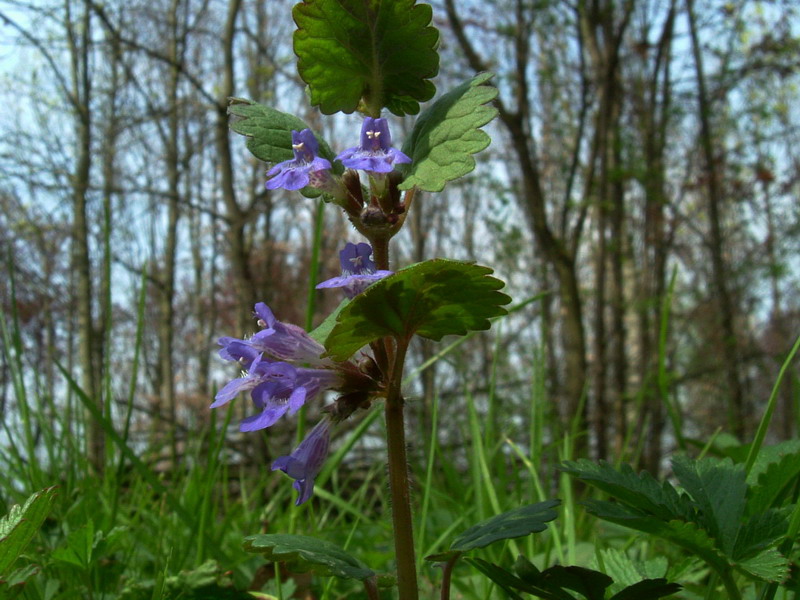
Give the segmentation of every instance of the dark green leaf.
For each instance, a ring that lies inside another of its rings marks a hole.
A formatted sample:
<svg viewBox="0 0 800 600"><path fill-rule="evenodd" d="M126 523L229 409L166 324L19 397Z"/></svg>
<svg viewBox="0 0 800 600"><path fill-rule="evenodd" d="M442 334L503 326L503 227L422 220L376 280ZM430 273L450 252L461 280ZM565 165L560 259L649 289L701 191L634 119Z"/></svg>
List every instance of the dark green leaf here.
<svg viewBox="0 0 800 600"><path fill-rule="evenodd" d="M736 563L735 567L741 571L756 578L771 582L781 582L785 580L789 573L789 561L774 548L765 551L753 557Z"/></svg>
<svg viewBox="0 0 800 600"><path fill-rule="evenodd" d="M745 506L747 487L745 481L744 465L736 465L729 459L721 460L708 458L697 461L681 455L673 458L672 463L674 472L681 484L699 506L701 522L712 536L718 540L721 548L728 556L732 556L737 535L740 527Z"/></svg>
<svg viewBox="0 0 800 600"><path fill-rule="evenodd" d="M547 527L546 523L557 518L557 512L553 509L560 504L560 499L547 501L520 507L493 517L471 527L456 537L450 546L450 550L461 552L465 552L478 548L482 548L496 541L516 538L542 531Z"/></svg>
<svg viewBox="0 0 800 600"><path fill-rule="evenodd" d="M23 505L14 505L6 516L0 520L0 576L7 574L10 568L37 532L48 515L57 492L57 487L50 487L35 493L29 497Z"/></svg>
<svg viewBox="0 0 800 600"><path fill-rule="evenodd" d="M375 283L349 303L340 313L335 326L325 341L327 355L337 360L345 360L362 347L373 341L386 336L395 337L407 343L413 334L439 341L444 335L465 335L468 331L490 329L490 318L507 314L502 305L509 303L511 298L497 290L505 286L501 280L489 276L493 271L489 268L463 262L441 259L435 259L413 265Z"/></svg>
<svg viewBox="0 0 800 600"><path fill-rule="evenodd" d="M531 584L527 583L515 575L496 565L481 559L472 557L464 559L476 568L489 578L505 591L508 596L514 600L522 600L522 597L515 591L517 590L525 592L547 600L574 600L572 596L561 590L555 592L539 588Z"/></svg>
<svg viewBox="0 0 800 600"><path fill-rule="evenodd" d="M308 0L294 6L293 15L298 28L294 35L294 50L298 58L298 70L302 79L309 85L312 105L318 106L325 115L338 112L353 113L362 101L372 115L385 106L396 115L417 114L420 103L433 97L436 87L428 80L438 73L438 56L436 49L439 37L438 31L431 26L432 10L428 4L416 5L414 0Z"/></svg>
<svg viewBox="0 0 800 600"><path fill-rule="evenodd" d="M441 97L419 117L411 134L402 149L413 160L399 189L409 189L413 187L432 192L440 192L447 183L471 172L475 167L475 161L472 155L486 148L491 142L489 135L480 129L496 116L498 110L487 104L497 96L497 89L485 84L493 76L484 72Z"/></svg>
<svg viewBox="0 0 800 600"><path fill-rule="evenodd" d="M733 554L733 558L737 560L760 552L776 543L786 535L789 525L787 511L788 506L783 509L773 509L753 517L742 526L738 534Z"/></svg>
<svg viewBox="0 0 800 600"><path fill-rule="evenodd" d="M571 590L580 594L588 600L603 600L606 588L613 583L612 578L600 572L581 567L556 565L541 572L537 581L527 581L545 588L558 588Z"/></svg>
<svg viewBox="0 0 800 600"><path fill-rule="evenodd" d="M586 459L582 459L576 462L568 461L562 464L560 469L604 491L617 499L622 503L636 508L640 511L658 517L663 520L680 519L691 520L693 511L691 505L685 498L681 498L675 489L668 482L660 483L644 470L638 476L629 465L623 464L617 469L603 460L598 463Z"/></svg>
<svg viewBox="0 0 800 600"><path fill-rule="evenodd" d="M610 600L656 600L660 598L674 594L681 590L681 585L674 583L668 583L665 578L643 580L624 589L612 596Z"/></svg>
<svg viewBox="0 0 800 600"><path fill-rule="evenodd" d="M375 573L358 560L334 544L308 536L281 534L262 534L245 538L244 549L250 552L261 553L269 561L290 563L293 569L300 572L311 571L319 575L362 580L372 577Z"/></svg>

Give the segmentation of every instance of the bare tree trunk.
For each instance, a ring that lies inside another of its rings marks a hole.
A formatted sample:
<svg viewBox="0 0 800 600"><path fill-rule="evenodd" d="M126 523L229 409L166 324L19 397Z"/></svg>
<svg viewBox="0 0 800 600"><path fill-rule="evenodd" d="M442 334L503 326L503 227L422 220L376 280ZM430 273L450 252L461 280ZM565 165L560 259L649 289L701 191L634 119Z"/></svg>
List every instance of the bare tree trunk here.
<svg viewBox="0 0 800 600"><path fill-rule="evenodd" d="M72 262L76 278L76 293L81 381L83 390L91 400L97 404L99 410L103 410L99 376L102 362L99 358L93 314L93 285L91 267L87 198L90 179L91 157L91 81L89 71L89 46L91 42L91 14L88 0L84 1L79 24L73 23L71 0L65 0L66 25L71 65L71 97L75 121L75 168L72 177L73 215L73 235ZM95 419L88 417L88 458L96 473L102 474L104 467L104 435L102 427Z"/></svg>
<svg viewBox="0 0 800 600"><path fill-rule="evenodd" d="M725 200L720 179L717 157L714 151L715 140L710 120L711 107L707 92L702 56L693 7L693 0L686 0L686 4L697 82L699 118L701 127L700 140L706 166L706 173L710 232L709 251L711 256L713 285L720 312L720 325L723 337L723 354L729 400L729 427L742 441L747 433L744 397L739 374L740 365L733 299L728 284L727 268L723 254L725 245L722 228L721 208Z"/></svg>

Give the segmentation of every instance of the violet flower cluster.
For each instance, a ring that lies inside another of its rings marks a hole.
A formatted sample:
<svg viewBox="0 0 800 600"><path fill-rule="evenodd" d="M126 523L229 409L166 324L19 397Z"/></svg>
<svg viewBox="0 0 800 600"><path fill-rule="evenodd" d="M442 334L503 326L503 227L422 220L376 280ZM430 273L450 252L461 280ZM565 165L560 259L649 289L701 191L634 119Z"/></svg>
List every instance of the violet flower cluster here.
<svg viewBox="0 0 800 600"><path fill-rule="evenodd" d="M292 131L292 146L294 153L294 158L277 164L268 171L266 187L270 189L279 189L296 190L309 186L331 192L336 197L336 188L342 188L335 183L330 173L331 163L326 159L319 157L319 145L311 129L305 129L301 131ZM411 159L401 151L391 146L392 142L387 120L383 118L366 117L362 126L359 146L346 149L336 157L346 168L366 171L375 174L385 174L394 170L396 164L410 163Z"/></svg>
<svg viewBox="0 0 800 600"><path fill-rule="evenodd" d="M295 325L278 321L265 303L255 305L255 314L262 329L248 339L225 337L218 339L222 359L239 363L245 369L242 376L227 383L217 394L211 408L223 406L243 392L249 392L257 413L244 419L239 428L245 433L270 427L286 414L293 415L306 403L319 398L325 390L334 390L342 392L337 404L324 409L328 413L289 456L282 456L273 462L272 469L283 471L295 480L294 485L299 494L296 504L302 504L311 497L315 480L325 460L330 440L330 428L333 422L345 418L377 392L378 382L351 361L337 362L322 356L326 350L303 329ZM378 279L390 275L391 271L377 271L370 257L373 249L366 243L354 244L348 243L340 253L343 275L319 284L320 288L342 287L347 297L352 298Z"/></svg>

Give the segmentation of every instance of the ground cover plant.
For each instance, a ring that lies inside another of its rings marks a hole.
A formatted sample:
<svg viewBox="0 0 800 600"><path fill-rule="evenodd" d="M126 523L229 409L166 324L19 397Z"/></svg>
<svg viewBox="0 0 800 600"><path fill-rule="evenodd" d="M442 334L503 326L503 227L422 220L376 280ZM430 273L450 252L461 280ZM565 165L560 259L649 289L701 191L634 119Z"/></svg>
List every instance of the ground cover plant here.
<svg viewBox="0 0 800 600"><path fill-rule="evenodd" d="M731 444L716 436L691 453L674 407L668 405L682 449L671 458L671 477L657 478L626 463L588 460L580 408L561 439L543 440L540 429L548 401L535 381L531 386L531 431L524 448L484 421L469 390L452 400L463 408L459 453L441 444L440 397L432 404L428 431L408 427L406 387L426 368L409 369L409 348L420 339L443 344L432 363L458 352L464 340L490 329L542 295L515 304L490 265L437 257L399 266L392 243L422 202L437 203L439 192L472 173L491 140L487 130L499 112L492 73L482 71L438 94L432 80L439 70L438 35L430 6L409 0L308 0L293 7L298 75L308 87L308 102L326 118L337 113L360 114L360 130L345 138L327 139L302 118L245 98L229 98L230 127L256 158L268 164L266 190L284 190L345 216L354 231L338 247L340 272L320 282L310 273L311 292L344 296L317 327L291 324L264 302L253 304L249 329L218 338L218 356L232 378L208 398L212 417L187 440L180 469L162 470L141 458L130 432L146 304L147 272L142 273L129 395L120 414L99 404L66 364L54 363L67 385L67 402L57 410L41 389L42 372L27 374L13 268L7 269L12 309L2 323L4 353L20 415L19 436L8 427L2 486L8 515L0 522L0 593L9 598L368 598L543 598L547 600L641 600L661 598L793 598L800 589L797 567L800 524L800 442L765 443L782 384L800 344L798 340L785 359L751 442ZM297 423L295 441L253 473L228 461L235 428L253 445L286 421ZM347 471L348 452L371 431L380 441L368 447L373 464L365 474ZM82 417L100 432L101 452L87 456L70 435ZM669 324L669 296L660 308L662 332ZM488 374L489 403L495 396L496 363ZM420 462L409 457L409 445L424 449ZM113 369L107 369L101 387L111 388ZM283 473L278 485L266 474ZM317 235L314 254L324 251Z"/></svg>

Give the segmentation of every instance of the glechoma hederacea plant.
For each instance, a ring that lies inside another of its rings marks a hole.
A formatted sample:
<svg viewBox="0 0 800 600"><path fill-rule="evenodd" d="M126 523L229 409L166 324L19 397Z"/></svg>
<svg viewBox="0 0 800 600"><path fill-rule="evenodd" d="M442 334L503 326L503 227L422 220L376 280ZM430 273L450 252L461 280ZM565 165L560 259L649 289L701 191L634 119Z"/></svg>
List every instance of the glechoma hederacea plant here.
<svg viewBox="0 0 800 600"><path fill-rule="evenodd" d="M436 192L475 169L474 154L489 146L489 135L481 129L497 115L491 104L498 91L489 85L491 74L483 73L443 94L416 118L411 133L398 148L384 110L402 118L418 114L422 103L435 97L432 79L438 73L438 31L431 25L432 7L409 0L308 0L294 6L294 45L300 76L308 86L311 104L325 114L360 112L364 116L359 136L329 144L297 117L243 99L230 101L231 129L246 136L248 150L270 166L265 186L320 198L342 210L364 241L344 243L340 255L342 274L317 285L320 289L341 288L343 306L314 332L280 321L264 303L254 305L259 331L248 338L221 337L220 357L238 363L245 373L219 390L212 407L222 406L241 394L250 396L255 410L239 424L242 431L265 429L310 403L321 404L324 392L336 391L336 400L321 409L321 419L294 451L273 461L272 468L292 477L298 505L308 502L338 423L383 401L393 524L396 574L384 576L329 542L298 535L257 535L246 538L244 547L301 570L362 581L369 599L380 598L379 585L396 586L401 600L419 598L412 523L412 501L408 478L402 381L407 350L414 335L434 340L489 328L492 319L505 315L510 298L499 290L505 285L486 266L442 259L430 260L391 271L390 241L402 228L419 192ZM630 470L583 460L565 463L562 469L614 497L617 501L589 501L586 508L597 517L671 541L702 560L713 575L706 582L711 598L719 582L731 598L740 598L746 585L761 584L762 597L769 598L788 574L791 542L800 525L796 502L800 447L784 448L784 453L759 453L762 438L753 448L758 459L745 465L726 460L676 458L673 464L682 490ZM640 569L620 552L615 568L605 565L607 573L576 566L552 566L542 571L522 556L510 570L473 556L465 559L497 584L509 598L530 596L559 600L574 598L628 600L665 597L682 587L666 580L667 570ZM558 499L520 507L475 525L454 538L449 549L427 558L442 565L441 598L449 598L453 568L463 555L492 543L543 531L557 516Z"/></svg>

